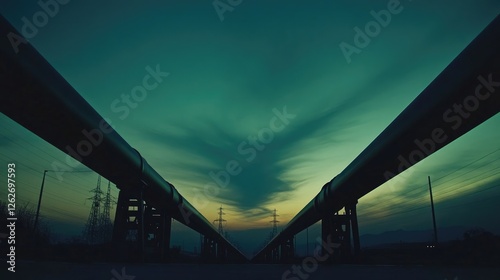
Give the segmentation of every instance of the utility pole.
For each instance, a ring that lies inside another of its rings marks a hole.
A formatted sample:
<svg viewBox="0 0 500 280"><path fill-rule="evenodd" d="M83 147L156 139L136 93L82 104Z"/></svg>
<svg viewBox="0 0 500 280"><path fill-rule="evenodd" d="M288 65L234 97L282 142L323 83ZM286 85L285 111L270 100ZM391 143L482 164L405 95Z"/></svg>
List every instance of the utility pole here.
<svg viewBox="0 0 500 280"><path fill-rule="evenodd" d="M35 231L36 233L39 216L39 215L41 204L42 197L44 188L44 184L47 171L48 172L59 172L56 170L44 170L43 175L41 187L39 197L35 219L33 229L34 233ZM91 172L94 172L92 171L65 171L63 172L70 173Z"/></svg>
<svg viewBox="0 0 500 280"><path fill-rule="evenodd" d="M434 236L434 240L436 246L438 244L438 240L436 223L435 216L435 212L433 198L430 175L429 177L428 175L428 181L430 197L432 213L433 224Z"/></svg>
<svg viewBox="0 0 500 280"><path fill-rule="evenodd" d="M39 215L41 202L43 193L44 183L46 174L48 171L49 170L44 170L43 175L41 187L39 197L37 208L37 210L34 223L33 231L36 232Z"/></svg>

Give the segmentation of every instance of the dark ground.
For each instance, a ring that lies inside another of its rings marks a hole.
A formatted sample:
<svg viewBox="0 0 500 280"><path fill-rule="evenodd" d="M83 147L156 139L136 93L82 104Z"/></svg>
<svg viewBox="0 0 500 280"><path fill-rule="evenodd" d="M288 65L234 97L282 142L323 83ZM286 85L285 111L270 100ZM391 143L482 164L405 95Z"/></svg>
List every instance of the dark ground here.
<svg viewBox="0 0 500 280"><path fill-rule="evenodd" d="M315 269L311 268L309 273L302 271L302 277L293 274L283 275L286 271L291 269L292 265L228 264L223 265L211 264L150 264L94 263L82 264L74 263L21 261L17 263L15 274L3 269L0 279L33 279L39 280L46 279L55 280L103 279L110 280L177 279L188 280L192 279L247 280L286 279L294 280L303 279L411 279L417 280L426 279L458 279L462 280L469 279L500 279L500 267L491 267L423 266L344 265L319 266Z"/></svg>

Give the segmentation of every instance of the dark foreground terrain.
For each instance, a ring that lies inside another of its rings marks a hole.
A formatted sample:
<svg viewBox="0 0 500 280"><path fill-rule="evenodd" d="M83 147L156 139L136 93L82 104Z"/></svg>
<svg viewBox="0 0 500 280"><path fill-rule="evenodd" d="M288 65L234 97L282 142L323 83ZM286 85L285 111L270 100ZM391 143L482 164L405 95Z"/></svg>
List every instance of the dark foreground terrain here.
<svg viewBox="0 0 500 280"><path fill-rule="evenodd" d="M177 279L188 280L192 279L247 280L286 279L294 280L303 279L413 279L417 280L448 279L458 279L462 280L469 279L500 279L500 267L480 267L406 266L362 265L335 265L300 268L298 275L292 272L292 265L228 264L224 265L212 264L150 264L94 263L83 264L58 262L30 262L26 261L17 263L15 274L8 271L4 268L0 274L2 279L36 279L65 280L69 279L76 280L81 279L132 280Z"/></svg>

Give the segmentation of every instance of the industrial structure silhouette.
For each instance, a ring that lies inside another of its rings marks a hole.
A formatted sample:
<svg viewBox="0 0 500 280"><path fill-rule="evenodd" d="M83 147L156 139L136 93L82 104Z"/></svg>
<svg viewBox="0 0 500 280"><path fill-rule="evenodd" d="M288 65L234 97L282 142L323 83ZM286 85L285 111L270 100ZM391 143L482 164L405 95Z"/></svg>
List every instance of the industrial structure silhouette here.
<svg viewBox="0 0 500 280"><path fill-rule="evenodd" d="M218 229L213 225L142 157L139 151L130 146L76 90L30 45L25 46L21 53L15 54L5 36L1 39L0 54L4 66L1 70L1 88L10 90L11 94L0 94L0 111L54 146L70 155L115 184L119 191L112 233L112 240L116 250L137 259L169 260L172 218L201 234L203 239L201 251L204 261L243 262L249 261L224 235L223 207L219 207ZM488 93L488 85L483 81L500 80L500 16L484 29L470 44L389 126L340 173L324 184L320 192L278 233L276 209L273 213L271 241L253 257L252 262L285 262L294 258L294 236L316 222L321 221L322 241L337 245L323 248L322 254L329 254L338 259L355 259L360 253L359 233L356 207L358 199L463 135L499 112L500 106L500 95ZM110 214L112 201L109 184L103 203L100 176L97 185L93 190L92 205L85 229L86 240L90 243L109 239L111 225ZM466 108L471 101L481 102L476 109L458 122L447 117L446 112L456 104L463 104ZM18 33L3 16L0 20L1 34ZM69 153L67 147L77 153Z"/></svg>

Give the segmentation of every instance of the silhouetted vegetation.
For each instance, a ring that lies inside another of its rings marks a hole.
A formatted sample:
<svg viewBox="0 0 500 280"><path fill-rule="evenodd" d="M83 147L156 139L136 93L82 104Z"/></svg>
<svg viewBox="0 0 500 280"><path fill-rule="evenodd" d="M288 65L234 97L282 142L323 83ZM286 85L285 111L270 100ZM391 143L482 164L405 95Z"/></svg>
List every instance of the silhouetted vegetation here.
<svg viewBox="0 0 500 280"><path fill-rule="evenodd" d="M43 218L39 217L38 223L36 232L33 230L36 212L34 208L28 204L21 205L16 203L15 216L17 219L15 226L15 239L16 253L17 257L26 259L42 257L45 250L50 246L51 236L52 234L46 222ZM0 201L0 219L6 221L8 214L8 204L4 201ZM4 252L8 245L6 240L2 240L1 245ZM8 229L4 228L0 232L9 234Z"/></svg>

